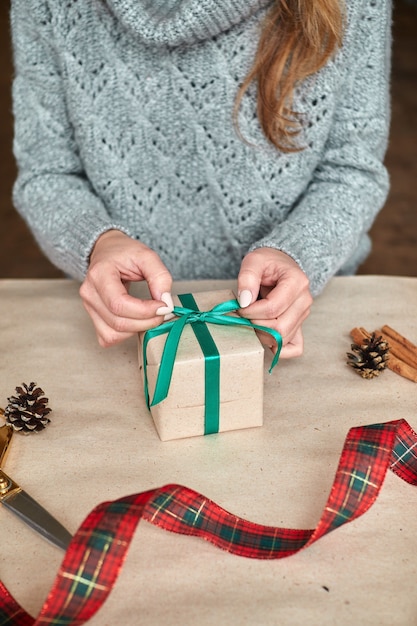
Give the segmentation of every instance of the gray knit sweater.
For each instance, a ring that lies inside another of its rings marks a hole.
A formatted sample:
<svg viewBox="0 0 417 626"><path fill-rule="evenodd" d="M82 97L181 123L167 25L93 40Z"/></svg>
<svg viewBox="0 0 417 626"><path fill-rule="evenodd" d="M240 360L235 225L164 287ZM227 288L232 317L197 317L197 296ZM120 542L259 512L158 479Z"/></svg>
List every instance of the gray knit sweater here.
<svg viewBox="0 0 417 626"><path fill-rule="evenodd" d="M98 235L111 228L118 228L157 251L175 279L210 278L236 278L243 257L250 249L267 246L283 250L295 259L310 278L313 295L318 294L333 274L353 272L370 251L367 233L386 197L389 179L382 163L386 149L389 119L390 0L347 0L347 25L343 48L323 70L296 90L295 108L303 115L305 129L300 139L306 149L289 155L276 150L264 138L256 114L256 86L252 86L244 98L239 119L243 142L233 125L232 112L237 90L253 61L261 20L271 0L13 0L11 18L15 60L14 100L15 128L14 152L20 169L14 189L14 204L27 221L44 253L66 273L81 280L86 273L89 254Z"/></svg>

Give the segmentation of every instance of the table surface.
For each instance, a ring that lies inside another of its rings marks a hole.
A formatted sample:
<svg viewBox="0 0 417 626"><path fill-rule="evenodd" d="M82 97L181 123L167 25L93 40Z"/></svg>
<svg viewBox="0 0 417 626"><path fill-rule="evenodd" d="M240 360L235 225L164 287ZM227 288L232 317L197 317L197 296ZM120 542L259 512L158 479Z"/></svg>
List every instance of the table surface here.
<svg viewBox="0 0 417 626"><path fill-rule="evenodd" d="M417 278L361 276L334 278L317 300L304 326L305 352L300 359L282 360L272 374L265 374L264 427L161 443L145 405L138 365L136 337L106 351L98 346L93 328L78 296L78 283L67 280L0 280L0 406L4 406L17 385L33 381L43 388L53 411L49 427L36 437L14 435L5 470L74 533L95 504L170 483L179 483L199 491L233 513L254 522L291 528L315 528L326 502L346 434L351 427L403 418L416 430L417 385L388 370L376 379L364 380L346 365L346 352L350 350L350 328L361 325L372 331L386 323L417 343ZM343 526L294 556L274 561L260 561L234 556L199 539L172 534L141 521L115 588L90 624L167 625L257 624L384 625L388 626L417 624L416 564L417 544L417 490L389 472L377 501L365 515ZM0 578L26 610L35 616L44 602L64 555L1 506ZM231 281L176 283L177 293L235 287ZM265 372L271 358L266 353Z"/></svg>

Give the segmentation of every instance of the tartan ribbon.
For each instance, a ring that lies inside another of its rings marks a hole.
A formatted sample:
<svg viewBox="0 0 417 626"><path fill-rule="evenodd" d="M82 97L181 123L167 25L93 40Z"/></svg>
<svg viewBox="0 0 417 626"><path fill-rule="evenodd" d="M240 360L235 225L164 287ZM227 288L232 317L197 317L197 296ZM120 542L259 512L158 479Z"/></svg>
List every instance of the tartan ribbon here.
<svg viewBox="0 0 417 626"><path fill-rule="evenodd" d="M71 541L52 588L37 618L31 617L14 599L0 581L0 626L82 626L96 613L112 590L122 566L135 530L141 518L168 531L202 538L235 555L259 559L275 559L287 557L307 547L324 535L364 514L375 501L382 486L386 473L389 468L409 484L417 485L417 435L404 419L389 422L352 428L346 437L333 484L326 504L317 526L312 530L287 529L256 524L233 515L202 495L184 486L172 484L98 505L85 519Z"/></svg>
<svg viewBox="0 0 417 626"><path fill-rule="evenodd" d="M143 342L143 349L144 392L148 408L162 402L168 395L176 356L181 335L186 325L190 324L203 352L205 359L205 434L217 433L219 429L220 386L220 356L214 341L206 325L208 323L220 325L247 327L269 333L276 342L278 347L271 364L269 372L274 368L278 361L282 345L282 336L273 329L254 324L248 319L228 315L240 309L238 301L233 299L220 303L208 311L200 311L191 293L178 296L183 307L174 307L173 312L178 318L164 323L157 327L146 331ZM163 334L167 334L159 368L152 401L150 401L147 371L147 345L151 339Z"/></svg>

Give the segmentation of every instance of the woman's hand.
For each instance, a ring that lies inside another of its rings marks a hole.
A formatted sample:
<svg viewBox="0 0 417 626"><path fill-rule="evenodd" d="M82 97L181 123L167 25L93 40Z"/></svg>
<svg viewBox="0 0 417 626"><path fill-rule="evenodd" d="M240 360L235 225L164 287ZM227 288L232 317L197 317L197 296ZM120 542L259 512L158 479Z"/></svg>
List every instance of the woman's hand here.
<svg viewBox="0 0 417 626"><path fill-rule="evenodd" d="M109 230L99 237L90 256L90 265L85 279L80 288L80 293L83 303L93 322L100 345L107 347L118 343L138 332L157 326L163 321L164 315L172 313L173 305L171 294L172 278L169 272L156 253L143 244L116 230ZM142 300L129 296L128 289L130 281L147 281L152 300Z"/></svg>
<svg viewBox="0 0 417 626"><path fill-rule="evenodd" d="M248 253L242 262L238 278L238 299L242 308L239 312L241 316L249 319L254 323L277 330L281 334L283 341L283 347L280 355L284 358L299 356L303 353L303 338L301 326L309 314L313 300L309 288L309 282L307 277L296 262L287 254L272 248L260 248L252 252ZM276 346L271 344L271 337L266 333L258 333L262 341L276 351ZM259 293L262 299L257 300Z"/></svg>

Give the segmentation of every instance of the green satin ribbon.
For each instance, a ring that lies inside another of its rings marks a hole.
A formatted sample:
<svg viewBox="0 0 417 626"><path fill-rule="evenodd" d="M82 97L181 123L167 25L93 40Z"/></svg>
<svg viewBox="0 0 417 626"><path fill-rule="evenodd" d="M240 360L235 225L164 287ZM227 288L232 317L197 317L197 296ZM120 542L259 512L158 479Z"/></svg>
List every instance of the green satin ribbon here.
<svg viewBox="0 0 417 626"><path fill-rule="evenodd" d="M204 355L205 361L205 434L217 433L219 429L220 390L220 356L214 341L205 323L233 326L243 326L269 333L277 343L277 349L268 372L271 372L277 363L282 346L282 337L278 332L270 328L255 324L244 318L227 315L241 308L238 301L234 299L218 304L209 311L200 311L191 293L178 296L183 307L174 307L173 312L179 319L166 322L158 327L149 330L144 334L143 349L144 387L146 401L149 408L158 404L167 397L180 338L186 324L190 324L195 334ZM163 334L168 334L166 340L161 359L152 401L150 403L147 373L147 346L150 339Z"/></svg>

